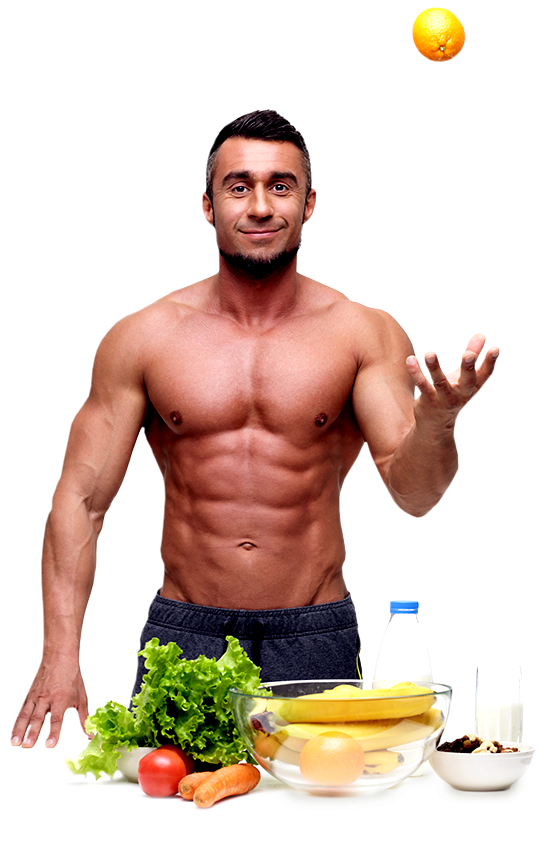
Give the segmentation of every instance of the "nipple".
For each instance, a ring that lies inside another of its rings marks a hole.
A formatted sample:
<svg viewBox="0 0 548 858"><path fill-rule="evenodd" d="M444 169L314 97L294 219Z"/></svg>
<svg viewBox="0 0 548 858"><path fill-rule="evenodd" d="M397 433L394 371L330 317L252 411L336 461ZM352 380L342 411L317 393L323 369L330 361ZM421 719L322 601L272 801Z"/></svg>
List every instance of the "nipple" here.
<svg viewBox="0 0 548 858"><path fill-rule="evenodd" d="M316 426L320 428L325 425L328 419L328 415L324 412L320 412L314 419L314 422Z"/></svg>
<svg viewBox="0 0 548 858"><path fill-rule="evenodd" d="M170 417L170 418L173 423L173 424L178 426L182 424L183 420L181 413L176 410L171 412Z"/></svg>

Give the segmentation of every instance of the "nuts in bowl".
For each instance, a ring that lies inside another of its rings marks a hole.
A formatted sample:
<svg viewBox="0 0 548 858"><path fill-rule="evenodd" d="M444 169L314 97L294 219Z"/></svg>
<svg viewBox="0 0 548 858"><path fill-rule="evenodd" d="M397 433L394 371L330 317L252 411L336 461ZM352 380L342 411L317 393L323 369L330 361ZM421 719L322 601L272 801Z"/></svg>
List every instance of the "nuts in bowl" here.
<svg viewBox="0 0 548 858"><path fill-rule="evenodd" d="M497 741L484 740L472 734L466 734L466 735L452 742L446 742L439 746L437 750L442 752L463 753L483 754L488 753L510 753L519 751L518 746L507 745L503 745Z"/></svg>
<svg viewBox="0 0 548 858"><path fill-rule="evenodd" d="M535 749L531 746L521 743L502 743L492 740L484 740L472 734L468 734L451 742L446 742L439 746L430 759L431 766L438 776L455 789L471 791L491 791L507 789L525 773L532 760Z"/></svg>

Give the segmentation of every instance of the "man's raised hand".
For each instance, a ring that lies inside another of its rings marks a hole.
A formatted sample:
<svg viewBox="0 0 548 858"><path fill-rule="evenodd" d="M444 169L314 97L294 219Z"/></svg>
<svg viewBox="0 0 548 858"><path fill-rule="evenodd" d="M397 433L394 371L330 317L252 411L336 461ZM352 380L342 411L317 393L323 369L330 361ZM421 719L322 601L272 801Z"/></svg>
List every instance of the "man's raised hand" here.
<svg viewBox="0 0 548 858"><path fill-rule="evenodd" d="M457 415L463 407L481 388L493 372L500 350L495 347L489 349L481 366L476 370L476 364L485 343L485 337L481 334L476 334L471 339L463 355L461 364L459 369L447 376L442 371L436 354L432 352L426 353L425 360L433 383L428 381L421 370L419 362L413 354L407 358L407 367L411 377L421 394L416 403L416 417L436 418L446 425L454 423Z"/></svg>

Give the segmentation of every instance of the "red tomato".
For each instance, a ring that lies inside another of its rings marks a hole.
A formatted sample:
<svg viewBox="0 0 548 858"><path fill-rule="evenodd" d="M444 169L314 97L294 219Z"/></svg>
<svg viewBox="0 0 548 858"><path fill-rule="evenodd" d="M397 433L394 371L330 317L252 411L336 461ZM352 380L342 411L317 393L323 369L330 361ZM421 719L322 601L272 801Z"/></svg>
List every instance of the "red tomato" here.
<svg viewBox="0 0 548 858"><path fill-rule="evenodd" d="M179 747L174 745L162 745L160 749L170 750L178 755L183 761L187 769L185 774L191 774L194 770L194 763L192 759Z"/></svg>
<svg viewBox="0 0 548 858"><path fill-rule="evenodd" d="M138 770L138 778L140 786L147 795L155 797L164 797L173 795L177 793L180 780L193 770L193 764L183 752L173 747L162 747L150 752L140 760ZM187 760L189 761L191 768L187 768Z"/></svg>

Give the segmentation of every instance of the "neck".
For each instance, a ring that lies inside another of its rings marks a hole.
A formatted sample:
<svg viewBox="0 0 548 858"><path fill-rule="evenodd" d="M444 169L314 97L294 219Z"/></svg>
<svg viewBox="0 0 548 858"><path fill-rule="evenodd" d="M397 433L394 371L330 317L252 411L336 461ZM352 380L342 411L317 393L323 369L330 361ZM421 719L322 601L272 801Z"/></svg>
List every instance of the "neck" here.
<svg viewBox="0 0 548 858"><path fill-rule="evenodd" d="M296 258L292 259L285 267L264 278L256 279L236 269L220 255L219 262L219 273L212 278L211 300L213 308L224 315L229 315L241 324L251 326L267 325L283 317L290 315L297 305L301 287L300 278L296 269Z"/></svg>

